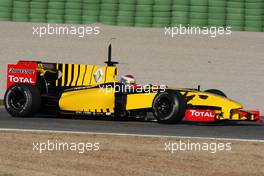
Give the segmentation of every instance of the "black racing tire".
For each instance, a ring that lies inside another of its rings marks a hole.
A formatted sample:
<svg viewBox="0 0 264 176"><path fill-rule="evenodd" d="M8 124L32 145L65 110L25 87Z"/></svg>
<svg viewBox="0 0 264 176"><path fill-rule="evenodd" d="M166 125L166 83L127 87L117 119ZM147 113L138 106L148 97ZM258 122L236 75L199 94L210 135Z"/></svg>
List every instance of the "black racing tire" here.
<svg viewBox="0 0 264 176"><path fill-rule="evenodd" d="M185 115L186 108L187 106L186 101L183 95L176 91L172 91L168 90L168 91L160 93L157 94L153 101L152 108L153 114L159 123L175 124L181 122Z"/></svg>
<svg viewBox="0 0 264 176"><path fill-rule="evenodd" d="M210 93L217 95L227 98L227 96L223 91L216 89L209 89L204 91Z"/></svg>
<svg viewBox="0 0 264 176"><path fill-rule="evenodd" d="M7 90L4 97L5 108L10 115L14 117L22 117L31 116L38 112L40 108L41 102L41 98L39 90L35 86L28 84L16 84L7 89Z"/></svg>

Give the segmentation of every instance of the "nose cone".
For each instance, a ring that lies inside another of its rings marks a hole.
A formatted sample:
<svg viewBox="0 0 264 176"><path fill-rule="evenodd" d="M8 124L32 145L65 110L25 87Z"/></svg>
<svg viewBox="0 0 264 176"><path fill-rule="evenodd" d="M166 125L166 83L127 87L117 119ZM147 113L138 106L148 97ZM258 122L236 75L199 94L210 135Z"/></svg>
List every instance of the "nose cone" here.
<svg viewBox="0 0 264 176"><path fill-rule="evenodd" d="M239 109L243 108L242 104L238 103L238 102L228 98L218 95L210 93L205 93L202 95L206 95L208 96L207 101L210 105L221 107L223 109L228 109L232 110L233 109Z"/></svg>
<svg viewBox="0 0 264 176"><path fill-rule="evenodd" d="M226 98L229 102L230 109L242 109L243 107L243 105L233 100Z"/></svg>

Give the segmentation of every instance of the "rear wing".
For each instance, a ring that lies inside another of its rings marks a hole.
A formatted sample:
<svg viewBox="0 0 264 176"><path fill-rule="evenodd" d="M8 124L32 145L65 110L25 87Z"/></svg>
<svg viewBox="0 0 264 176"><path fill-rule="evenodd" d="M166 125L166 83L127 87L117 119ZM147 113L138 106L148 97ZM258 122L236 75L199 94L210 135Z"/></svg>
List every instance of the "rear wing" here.
<svg viewBox="0 0 264 176"><path fill-rule="evenodd" d="M44 63L36 61L20 61L15 64L8 64L7 79L7 89L14 84L21 83L25 83L34 85L41 82L41 81L45 83L39 85L49 86L44 89L60 89L58 90L75 87L92 86L113 82L117 82L117 66L102 66L96 65L74 64L48 63Z"/></svg>
<svg viewBox="0 0 264 176"><path fill-rule="evenodd" d="M7 88L8 88L14 84L21 83L26 83L34 85L36 84L37 74L37 62L33 62L21 61L16 64L8 64L7 75Z"/></svg>

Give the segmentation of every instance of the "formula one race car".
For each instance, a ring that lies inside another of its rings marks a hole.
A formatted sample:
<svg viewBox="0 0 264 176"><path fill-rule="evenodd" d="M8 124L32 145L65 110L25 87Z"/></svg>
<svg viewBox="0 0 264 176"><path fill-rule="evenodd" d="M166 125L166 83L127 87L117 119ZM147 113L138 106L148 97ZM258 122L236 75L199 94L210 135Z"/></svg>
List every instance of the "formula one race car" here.
<svg viewBox="0 0 264 176"><path fill-rule="evenodd" d="M105 116L120 117L122 118L143 116L152 111L154 116L159 123L178 123L183 120L189 121L212 122L227 120L236 121L260 121L260 115L259 111L252 111L242 110L242 105L232 100L228 99L222 91L214 89L203 91L196 89L169 88L165 86L158 86L150 85L142 86L135 83L131 75L127 75L125 80L117 80L117 75L118 71L116 65L119 63L112 61L111 54L111 43L108 49L108 61L105 62L106 66L74 64L47 63L35 61L19 61L16 65L9 64L7 78L7 90L4 97L5 107L9 114L15 117L22 117L31 116L37 113L74 114L89 116Z"/></svg>

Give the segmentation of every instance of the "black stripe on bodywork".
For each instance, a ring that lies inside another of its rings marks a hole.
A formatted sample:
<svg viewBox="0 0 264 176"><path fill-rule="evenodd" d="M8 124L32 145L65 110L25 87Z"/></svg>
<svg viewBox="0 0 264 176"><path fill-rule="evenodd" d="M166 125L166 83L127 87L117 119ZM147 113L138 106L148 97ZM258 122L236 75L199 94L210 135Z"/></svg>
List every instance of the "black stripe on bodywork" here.
<svg viewBox="0 0 264 176"><path fill-rule="evenodd" d="M58 79L58 72L57 65L59 64L53 63L49 65L47 65L51 67L43 66L45 67L43 68L48 70L49 69L53 71L54 72L56 72L56 74L50 72L46 72L44 76L46 80L49 84L49 91L47 92L53 92L57 90L57 86L56 83ZM45 84L45 79L44 82Z"/></svg>
<svg viewBox="0 0 264 176"><path fill-rule="evenodd" d="M104 83L106 83L107 75L108 66L107 68L106 66L105 73L104 72L105 76Z"/></svg>
<svg viewBox="0 0 264 176"><path fill-rule="evenodd" d="M78 80L80 76L80 65L78 65L78 73L76 81L75 86L77 86Z"/></svg>
<svg viewBox="0 0 264 176"><path fill-rule="evenodd" d="M87 68L88 66L86 64L85 69L85 70L82 82L82 87L84 85L84 81L86 76Z"/></svg>
<svg viewBox="0 0 264 176"><path fill-rule="evenodd" d="M71 87L74 77L74 64L72 64L71 75L71 80L69 86Z"/></svg>
<svg viewBox="0 0 264 176"><path fill-rule="evenodd" d="M58 86L61 86L62 82L62 73L63 75L62 70L62 64L59 64L58 67L59 72L61 73L61 76L58 80Z"/></svg>
<svg viewBox="0 0 264 176"><path fill-rule="evenodd" d="M89 84L90 86L93 78L92 76L93 76L95 66L93 66L90 77L90 81Z"/></svg>
<svg viewBox="0 0 264 176"><path fill-rule="evenodd" d="M67 86L68 78L68 66L70 65L66 64L65 65L65 73L63 73L64 75L64 86Z"/></svg>

